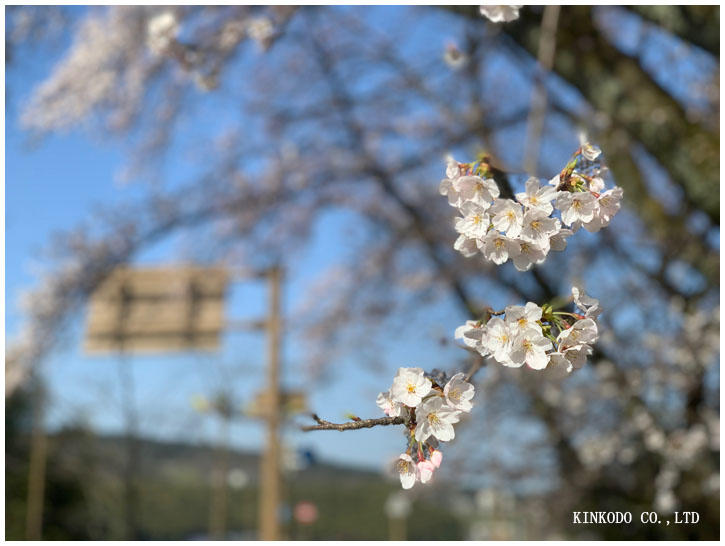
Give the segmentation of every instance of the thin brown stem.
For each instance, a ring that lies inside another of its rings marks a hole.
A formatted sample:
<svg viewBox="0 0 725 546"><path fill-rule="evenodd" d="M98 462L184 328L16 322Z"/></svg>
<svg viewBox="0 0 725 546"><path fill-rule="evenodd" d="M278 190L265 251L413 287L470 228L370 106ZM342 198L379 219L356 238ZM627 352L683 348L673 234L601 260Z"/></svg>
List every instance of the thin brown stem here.
<svg viewBox="0 0 725 546"><path fill-rule="evenodd" d="M312 418L319 424L317 425L304 426L300 427L302 431L327 430L335 430L339 431L354 430L365 428L371 428L377 426L383 426L404 424L405 420L401 417L388 417L353 421L345 423L333 423L320 418L317 414L312 414Z"/></svg>

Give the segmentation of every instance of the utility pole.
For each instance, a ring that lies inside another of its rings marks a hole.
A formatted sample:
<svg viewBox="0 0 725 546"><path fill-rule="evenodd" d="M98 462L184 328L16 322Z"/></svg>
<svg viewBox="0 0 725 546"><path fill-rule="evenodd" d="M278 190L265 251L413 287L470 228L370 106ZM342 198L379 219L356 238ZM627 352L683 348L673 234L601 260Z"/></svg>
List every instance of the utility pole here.
<svg viewBox="0 0 725 546"><path fill-rule="evenodd" d="M279 523L280 475L280 445L278 431L281 419L279 382L280 378L281 305L281 294L282 272L280 266L274 265L267 273L270 288L269 301L269 313L267 321L268 337L267 395L269 402L266 418L267 423L266 448L261 463L261 474L259 516L259 540L280 540Z"/></svg>

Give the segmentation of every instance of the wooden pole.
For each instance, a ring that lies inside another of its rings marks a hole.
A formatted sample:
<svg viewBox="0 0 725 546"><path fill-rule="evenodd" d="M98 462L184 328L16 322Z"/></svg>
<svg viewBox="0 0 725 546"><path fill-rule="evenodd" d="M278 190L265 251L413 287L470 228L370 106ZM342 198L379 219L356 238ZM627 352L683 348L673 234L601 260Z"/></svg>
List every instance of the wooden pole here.
<svg viewBox="0 0 725 546"><path fill-rule="evenodd" d="M406 541L406 518L402 517L389 517L389 540L394 541Z"/></svg>
<svg viewBox="0 0 725 546"><path fill-rule="evenodd" d="M267 423L266 446L265 452L261 462L261 472L259 518L259 539L264 540L280 540L279 526L280 474L280 446L278 432L281 418L280 413L280 391L279 387L280 367L281 313L281 296L282 270L277 266L273 266L268 273L270 288L268 327L268 356L267 385L269 405L266 417Z"/></svg>
<svg viewBox="0 0 725 546"><path fill-rule="evenodd" d="M25 535L27 540L41 540L42 534L44 498L47 452L47 439L44 420L45 408L45 394L43 385L39 384L36 394L33 398L34 406L28 477L28 485L26 515L26 530Z"/></svg>

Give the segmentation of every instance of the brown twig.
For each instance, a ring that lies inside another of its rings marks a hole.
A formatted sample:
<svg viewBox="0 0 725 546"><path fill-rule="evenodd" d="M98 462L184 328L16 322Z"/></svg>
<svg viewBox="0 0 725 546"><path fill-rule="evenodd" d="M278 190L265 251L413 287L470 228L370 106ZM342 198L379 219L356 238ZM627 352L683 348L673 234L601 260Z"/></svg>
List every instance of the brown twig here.
<svg viewBox="0 0 725 546"><path fill-rule="evenodd" d="M465 381L471 381L472 377L476 374L476 372L484 366L484 358L477 352L475 352L475 356L465 376Z"/></svg>
<svg viewBox="0 0 725 546"><path fill-rule="evenodd" d="M377 426L384 426L402 424L406 421L401 417L388 417L362 420L343 423L333 423L322 419L316 414L312 414L312 417L319 425L302 426L301 431L326 430L337 430L339 431L354 430L365 428L371 428Z"/></svg>
<svg viewBox="0 0 725 546"><path fill-rule="evenodd" d="M492 308L493 307L487 306L486 305L485 311L491 315L492 316L500 316L505 314L505 310L497 311Z"/></svg>

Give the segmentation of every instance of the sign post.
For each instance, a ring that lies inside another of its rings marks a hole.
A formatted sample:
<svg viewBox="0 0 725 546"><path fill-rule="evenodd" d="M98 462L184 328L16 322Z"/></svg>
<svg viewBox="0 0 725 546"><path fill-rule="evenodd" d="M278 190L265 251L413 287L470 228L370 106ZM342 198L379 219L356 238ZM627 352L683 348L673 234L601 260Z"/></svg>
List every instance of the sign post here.
<svg viewBox="0 0 725 546"><path fill-rule="evenodd" d="M125 417L126 460L123 473L126 538L131 540L138 539L136 509L137 500L136 479L138 462L137 425L134 396L133 369L125 357L130 353L166 352L182 350L218 350L220 334L224 325L224 300L228 278L226 270L219 268L195 268L135 269L123 267L117 269L99 286L90 299L85 346L86 352L93 354L114 353L120 355L119 372Z"/></svg>
<svg viewBox="0 0 725 546"><path fill-rule="evenodd" d="M263 417L266 421L266 444L261 461L259 521L259 538L263 540L280 540L279 512L281 483L279 430L282 419L282 401L294 408L304 404L304 395L297 393L282 394L280 390L280 354L282 330L281 303L282 268L275 266L256 276L268 278L269 286L269 310L266 319L238 325L224 317L225 296L230 276L226 268L193 267L175 268L140 268L120 267L112 272L91 295L84 346L88 354L129 354L197 350L214 351L219 349L221 334L225 327L243 326L255 329L263 326L268 333L266 388L262 395L264 402ZM128 538L135 538L134 493L133 485L136 457L135 439L136 417L131 405L133 393L131 370L121 369L126 413L128 459L124 475L126 483L125 507ZM44 438L33 443L38 445L31 456L26 537L41 539L45 450ZM221 515L210 522L213 534L218 536L225 533L226 523ZM226 510L226 495L224 491L215 501L222 515ZM223 442L225 450L228 439Z"/></svg>
<svg viewBox="0 0 725 546"><path fill-rule="evenodd" d="M120 268L114 271L91 296L85 344L85 351L91 354L116 353L149 353L194 350L218 351L220 335L225 325L224 302L228 281L227 270L220 268L185 267L185 268L146 269Z"/></svg>

